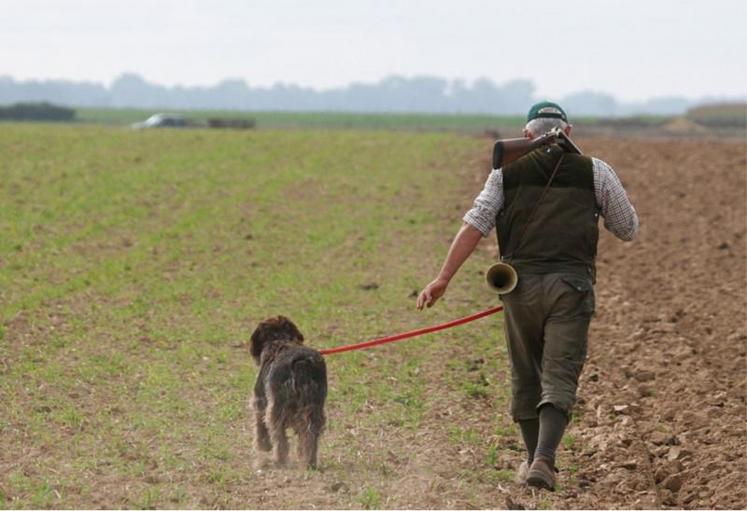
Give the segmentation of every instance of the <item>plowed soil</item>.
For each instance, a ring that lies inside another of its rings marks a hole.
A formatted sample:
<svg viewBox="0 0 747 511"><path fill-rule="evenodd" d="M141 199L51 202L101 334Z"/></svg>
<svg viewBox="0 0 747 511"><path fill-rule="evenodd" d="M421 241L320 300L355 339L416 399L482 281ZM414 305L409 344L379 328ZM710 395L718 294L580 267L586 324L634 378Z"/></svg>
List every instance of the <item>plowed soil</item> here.
<svg viewBox="0 0 747 511"><path fill-rule="evenodd" d="M621 243L608 234L600 239L596 315L591 331L590 357L583 373L577 417L569 431L576 439L563 455L565 467L577 467L577 472L561 471L561 489L549 498L553 508L744 508L747 504L747 440L745 398L747 394L745 356L747 341L746 314L746 169L744 144L696 140L618 140L589 138L580 141L585 151L609 162L619 173L641 219L641 232L634 243ZM536 493L510 493L508 501L534 507L537 503Z"/></svg>

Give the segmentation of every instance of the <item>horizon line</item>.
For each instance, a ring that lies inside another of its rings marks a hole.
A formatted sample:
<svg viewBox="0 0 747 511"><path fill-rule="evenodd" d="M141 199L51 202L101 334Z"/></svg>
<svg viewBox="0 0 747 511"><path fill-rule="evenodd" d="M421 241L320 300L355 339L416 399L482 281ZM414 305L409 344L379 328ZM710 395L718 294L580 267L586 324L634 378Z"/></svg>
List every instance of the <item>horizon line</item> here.
<svg viewBox="0 0 747 511"><path fill-rule="evenodd" d="M241 82L250 90L269 90L281 87L291 87L318 93L330 92L347 89L357 85L370 86L380 84L390 79L397 78L409 81L422 78L442 80L449 86L460 84L471 90L477 82L486 81L499 87L515 82L527 82L536 87L534 80L522 77L511 78L501 82L497 82L487 77L480 77L472 79L460 78L450 78L433 74L424 74L404 75L393 73L372 81L354 80L344 85L336 85L328 87L318 87L279 80L269 85L260 84L254 85L246 78L237 76L220 78L209 84L161 83L150 79L135 71L123 71L109 81L83 78L79 79L66 77L33 77L19 78L9 74L0 74L0 80L9 79L17 83L50 82L68 82L72 83L98 85L110 90L116 82L127 76L135 77L150 85L171 90L178 89L212 89L226 83ZM623 104L645 103L661 99L682 99L694 102L705 101L747 102L747 94L733 95L722 92L714 92L698 95L688 95L673 93L649 96L645 98L625 98L603 90L587 88L581 88L573 91L557 95L540 94L534 93L535 97L551 100L557 100L578 94L592 94L608 96Z"/></svg>

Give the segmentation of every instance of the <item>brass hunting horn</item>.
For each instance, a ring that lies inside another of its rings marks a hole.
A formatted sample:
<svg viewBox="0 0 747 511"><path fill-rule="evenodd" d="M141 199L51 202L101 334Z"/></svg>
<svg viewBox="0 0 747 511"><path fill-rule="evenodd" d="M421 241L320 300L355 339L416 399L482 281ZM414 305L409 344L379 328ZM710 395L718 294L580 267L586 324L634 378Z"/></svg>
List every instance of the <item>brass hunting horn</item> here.
<svg viewBox="0 0 747 511"><path fill-rule="evenodd" d="M582 154L580 150L560 128L554 128L545 134L533 139L526 138L499 140L495 142L493 154L493 168L500 168L539 147L555 143L559 144L565 152ZM499 262L492 265L485 274L488 287L500 295L507 294L514 290L518 282L518 275L514 267L504 262ZM539 205L553 180L563 158L561 155L542 194L530 214L515 252L518 252L522 245L527 228Z"/></svg>
<svg viewBox="0 0 747 511"><path fill-rule="evenodd" d="M486 279L488 287L500 295L510 293L516 286L518 282L518 275L515 269L509 263L499 262L491 265L486 274Z"/></svg>

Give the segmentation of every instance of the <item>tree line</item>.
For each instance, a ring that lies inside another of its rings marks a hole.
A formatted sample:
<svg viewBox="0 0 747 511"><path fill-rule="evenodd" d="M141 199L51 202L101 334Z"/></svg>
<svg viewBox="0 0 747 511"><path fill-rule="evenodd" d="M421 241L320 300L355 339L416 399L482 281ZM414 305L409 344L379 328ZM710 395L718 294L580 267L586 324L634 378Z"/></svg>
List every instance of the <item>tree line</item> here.
<svg viewBox="0 0 747 511"><path fill-rule="evenodd" d="M206 109L258 111L297 111L475 113L503 115L522 115L529 106L541 98L537 96L534 84L529 80L519 79L497 84L487 79L480 79L472 83L426 76L408 78L391 76L374 83L354 83L344 87L322 90L290 84L276 84L271 87L253 87L239 79L227 79L211 87L189 86L168 87L152 83L133 73L120 75L109 87L99 83L62 80L37 80L19 81L7 76L0 77L0 104L23 102L50 102L71 107L141 108L154 109ZM617 116L636 114L681 114L696 103L713 102L714 98L695 100L679 97L660 97L637 103L624 103L605 93L584 91L553 99L561 102L570 115Z"/></svg>

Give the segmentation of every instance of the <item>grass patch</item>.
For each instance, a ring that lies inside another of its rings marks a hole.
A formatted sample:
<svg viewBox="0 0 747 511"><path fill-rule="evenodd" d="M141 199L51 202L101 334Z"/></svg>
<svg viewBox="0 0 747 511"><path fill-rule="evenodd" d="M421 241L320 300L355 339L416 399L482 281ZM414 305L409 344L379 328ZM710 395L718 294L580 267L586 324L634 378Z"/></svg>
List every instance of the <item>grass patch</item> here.
<svg viewBox="0 0 747 511"><path fill-rule="evenodd" d="M449 426L449 437L451 441L457 444L480 445L483 440L479 432L470 428L464 428L460 426Z"/></svg>
<svg viewBox="0 0 747 511"><path fill-rule="evenodd" d="M569 433L567 433L563 436L562 441L562 443L566 450L572 450L576 442L576 438L573 434Z"/></svg>
<svg viewBox="0 0 747 511"><path fill-rule="evenodd" d="M137 132L110 127L0 124L0 143L3 148L0 229L0 394L2 398L0 463L12 474L1 485L10 507L154 507L265 506L250 489L256 484L247 407L256 372L245 345L258 320L285 313L297 323L312 346L321 348L358 341L464 316L494 300L474 277L487 261L476 256L440 306L422 314L415 311L412 293L431 279L471 197L463 197L465 175L473 176L474 155L486 148L483 140L440 133L309 131L258 131L160 130ZM453 332L329 358L329 425L319 457L330 475L358 489L368 462L387 484L396 482L407 454L376 448L385 429L407 448L433 411L428 382L459 342L480 353L488 384L468 380L492 397L499 395L492 378L502 355L491 352L498 340L496 322L483 321ZM340 498L340 506L381 506L381 495L372 489ZM482 440L476 430L453 432L454 441L478 445ZM470 395L455 382L468 368L455 366L446 376L460 395ZM289 506L280 495L269 507ZM315 485L314 477L297 484Z"/></svg>
<svg viewBox="0 0 747 511"><path fill-rule="evenodd" d="M381 506L381 496L378 490L372 487L366 487L361 493L359 500L360 504L363 509L379 509Z"/></svg>

